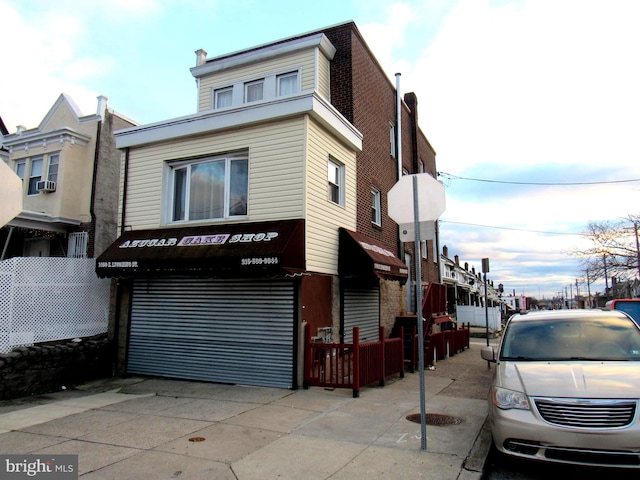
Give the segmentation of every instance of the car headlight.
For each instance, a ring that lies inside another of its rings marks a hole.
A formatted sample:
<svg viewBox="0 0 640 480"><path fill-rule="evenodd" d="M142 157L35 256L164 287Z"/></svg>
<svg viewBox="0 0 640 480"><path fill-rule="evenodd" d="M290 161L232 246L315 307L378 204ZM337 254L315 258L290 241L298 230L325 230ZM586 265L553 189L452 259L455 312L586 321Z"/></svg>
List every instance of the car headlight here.
<svg viewBox="0 0 640 480"><path fill-rule="evenodd" d="M524 393L506 389L499 387L494 387L493 392L493 401L494 405L501 409L518 409L529 410L530 408L529 402L527 397Z"/></svg>

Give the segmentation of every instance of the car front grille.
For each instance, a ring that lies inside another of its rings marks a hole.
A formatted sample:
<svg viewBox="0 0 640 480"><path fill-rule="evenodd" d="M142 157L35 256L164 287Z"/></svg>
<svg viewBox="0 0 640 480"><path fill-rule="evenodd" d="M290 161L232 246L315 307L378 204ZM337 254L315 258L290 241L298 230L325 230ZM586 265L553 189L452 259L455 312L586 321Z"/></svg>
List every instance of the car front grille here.
<svg viewBox="0 0 640 480"><path fill-rule="evenodd" d="M540 415L546 422L556 425L568 427L598 429L622 428L632 424L636 414L638 401L632 400L617 400L546 398L534 398L535 405Z"/></svg>

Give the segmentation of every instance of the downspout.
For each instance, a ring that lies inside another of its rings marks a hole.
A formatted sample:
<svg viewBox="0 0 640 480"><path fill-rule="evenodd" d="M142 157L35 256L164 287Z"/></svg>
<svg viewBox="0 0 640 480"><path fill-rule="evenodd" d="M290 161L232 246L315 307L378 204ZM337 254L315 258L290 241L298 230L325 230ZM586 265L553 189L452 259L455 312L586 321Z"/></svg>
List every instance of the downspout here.
<svg viewBox="0 0 640 480"><path fill-rule="evenodd" d="M126 211L127 197L128 186L129 166L129 155L130 151L128 146L125 150L124 171L122 200L121 219L121 226L120 235L124 234L125 228Z"/></svg>
<svg viewBox="0 0 640 480"><path fill-rule="evenodd" d="M122 364L120 364L119 357L119 347L121 343L121 328L120 324L121 320L122 299L125 289L122 284L122 279L118 278L116 281L116 301L114 319L114 335L113 370L114 374L119 374L124 375L126 368L128 352L128 338L124 340L125 346L125 355ZM126 147L125 152L123 179L122 203L121 212L121 222L120 236L124 233L125 229L126 209L127 199L129 168L129 147ZM130 296L129 299L129 313L126 318L130 319ZM130 295L131 289L128 290Z"/></svg>
<svg viewBox="0 0 640 480"><path fill-rule="evenodd" d="M396 72L396 117L396 138L397 136L396 144L397 156L396 154L397 162L397 181L402 177L402 148L401 123L402 101L400 91L400 80L401 74Z"/></svg>
<svg viewBox="0 0 640 480"><path fill-rule="evenodd" d="M402 176L402 157L401 122L402 102L400 90L400 80L401 74L396 72L396 133L396 149L397 171L397 180L399 181ZM405 260L405 248L404 243L400 239L400 226L397 224L398 254L399 258L403 263ZM408 281L411 281L410 277Z"/></svg>
<svg viewBox="0 0 640 480"><path fill-rule="evenodd" d="M96 142L94 154L94 160L91 191L90 204L90 214L92 230L92 238L88 247L91 251L91 255L87 252L87 256L91 258L95 256L95 243L97 231L95 208L96 187L98 172L99 153L101 141L101 130L103 121L101 119L97 124Z"/></svg>

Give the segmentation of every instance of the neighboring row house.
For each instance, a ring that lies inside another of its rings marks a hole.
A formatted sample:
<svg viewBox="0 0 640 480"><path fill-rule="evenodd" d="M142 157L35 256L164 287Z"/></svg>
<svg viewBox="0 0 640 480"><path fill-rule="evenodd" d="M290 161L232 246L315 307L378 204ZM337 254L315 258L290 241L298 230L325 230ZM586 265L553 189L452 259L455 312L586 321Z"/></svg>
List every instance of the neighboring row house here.
<svg viewBox="0 0 640 480"><path fill-rule="evenodd" d="M120 156L115 145L114 130L134 126L133 122L107 108L107 97L99 96L96 114L83 116L71 98L62 93L38 126L32 130L20 125L14 134L3 133L2 145L8 165L23 181L22 212L0 229L0 249L3 259L15 257L92 257L100 253L116 239L117 231L118 191Z"/></svg>
<svg viewBox="0 0 640 480"><path fill-rule="evenodd" d="M394 87L351 22L207 60L204 50L196 51L196 66L190 70L198 83L198 113L187 116L116 131L117 147L123 150L120 192L120 237L96 260L97 275L118 279L112 328L118 345L117 371L210 381L296 388L302 384L304 324L325 341L351 341L353 326L359 326L361 340L377 340L379 325L390 332L396 317L416 310L412 287L413 244L400 244L397 225L387 216L387 193L401 174L423 172L436 176L435 153L417 124L417 97L409 93L398 103ZM439 256L431 238L423 250L422 284L439 279Z"/></svg>
<svg viewBox="0 0 640 480"><path fill-rule="evenodd" d="M8 150L4 147L3 143L4 141L4 137L8 135L9 133L1 117L0 118L0 161L4 161L4 162L8 163Z"/></svg>

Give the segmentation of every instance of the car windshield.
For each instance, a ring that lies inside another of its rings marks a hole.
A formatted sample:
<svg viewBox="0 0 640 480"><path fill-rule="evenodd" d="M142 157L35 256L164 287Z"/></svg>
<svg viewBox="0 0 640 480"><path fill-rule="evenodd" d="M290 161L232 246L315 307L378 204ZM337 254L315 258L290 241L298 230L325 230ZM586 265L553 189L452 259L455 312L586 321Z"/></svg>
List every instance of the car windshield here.
<svg viewBox="0 0 640 480"><path fill-rule="evenodd" d="M586 318L525 320L511 322L505 332L501 356L502 360L591 360L640 361L640 332L630 319L603 317L601 318Z"/></svg>

